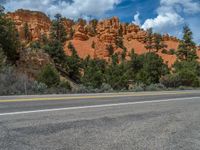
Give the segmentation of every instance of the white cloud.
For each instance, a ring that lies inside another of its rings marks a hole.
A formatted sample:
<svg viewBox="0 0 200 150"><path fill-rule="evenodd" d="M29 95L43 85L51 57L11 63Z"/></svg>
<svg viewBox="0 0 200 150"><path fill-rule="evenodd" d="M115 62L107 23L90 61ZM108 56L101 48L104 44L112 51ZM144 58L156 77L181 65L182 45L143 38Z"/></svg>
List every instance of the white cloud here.
<svg viewBox="0 0 200 150"><path fill-rule="evenodd" d="M71 18L74 18L92 16L99 17L105 13L106 11L114 9L114 6L120 3L121 0L72 0L41 0L8 0L4 5L7 10L9 11L13 11L21 8L35 10L42 11L52 16L56 14L56 13L60 13L64 16Z"/></svg>
<svg viewBox="0 0 200 150"><path fill-rule="evenodd" d="M175 6L180 5L183 7L183 11L186 13L196 13L200 12L200 3L193 0L161 0L161 5L165 5L166 6L171 7Z"/></svg>
<svg viewBox="0 0 200 150"><path fill-rule="evenodd" d="M156 31L161 32L166 28L177 26L183 23L184 23L184 19L176 13L174 13L168 12L170 13L159 14L156 18L152 19L147 19L142 26L142 28L146 29L151 28L155 29Z"/></svg>
<svg viewBox="0 0 200 150"><path fill-rule="evenodd" d="M134 21L132 21L132 23L137 25L141 26L141 22L139 18L140 17L140 13L138 11L134 16Z"/></svg>
<svg viewBox="0 0 200 150"><path fill-rule="evenodd" d="M157 9L157 16L154 18L147 19L142 26L142 28L146 29L148 28L152 28L156 31L161 32L169 32L172 28L176 29L175 28L185 23L185 18L184 20L183 14L195 14L200 12L200 2L197 2L193 0L160 0L160 5Z"/></svg>

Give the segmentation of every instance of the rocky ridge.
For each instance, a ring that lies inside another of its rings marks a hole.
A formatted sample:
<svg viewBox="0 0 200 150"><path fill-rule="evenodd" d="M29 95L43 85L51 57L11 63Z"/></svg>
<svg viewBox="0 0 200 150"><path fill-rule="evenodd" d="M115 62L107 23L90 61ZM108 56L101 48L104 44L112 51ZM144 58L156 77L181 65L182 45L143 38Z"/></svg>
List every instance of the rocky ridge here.
<svg viewBox="0 0 200 150"><path fill-rule="evenodd" d="M124 50L116 43L120 40L127 49L127 55L133 48L137 54L141 54L147 52L145 48L145 37L147 36L147 32L138 26L133 24L129 24L121 23L117 17L114 17L110 19L100 20L102 21L93 20L88 23L85 20L81 19L75 22L75 21L68 19L63 19L63 23L65 27L68 34L68 40L67 40L64 48L67 54L71 54L67 47L68 43L72 42L78 53L80 57L84 58L88 56L88 55L92 58L100 58L108 60L110 56L107 48L110 44L113 48L115 53L120 53ZM43 34L49 35L51 24L50 18L41 12L25 10L20 9L15 12L10 13L6 14L16 23L17 30L19 31L19 36L21 40L25 40L24 33L24 24L27 23L30 30L31 36L32 41L38 40ZM175 37L170 36L166 34L162 36L164 41L168 46L167 50L172 49L177 49L178 43L179 45L179 40ZM172 65L176 59L176 56L172 55L165 54L159 53L159 54L164 60L164 61L170 65Z"/></svg>

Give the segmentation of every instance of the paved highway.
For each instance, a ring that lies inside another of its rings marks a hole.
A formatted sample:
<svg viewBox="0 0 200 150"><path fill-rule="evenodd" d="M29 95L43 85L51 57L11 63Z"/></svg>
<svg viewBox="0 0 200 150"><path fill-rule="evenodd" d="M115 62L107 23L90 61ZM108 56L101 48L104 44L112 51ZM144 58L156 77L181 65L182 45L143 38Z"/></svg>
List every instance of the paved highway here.
<svg viewBox="0 0 200 150"><path fill-rule="evenodd" d="M0 149L5 150L175 150L200 150L200 91L177 91L175 92L148 92L136 93L96 94L56 95L32 96L16 96L0 97Z"/></svg>

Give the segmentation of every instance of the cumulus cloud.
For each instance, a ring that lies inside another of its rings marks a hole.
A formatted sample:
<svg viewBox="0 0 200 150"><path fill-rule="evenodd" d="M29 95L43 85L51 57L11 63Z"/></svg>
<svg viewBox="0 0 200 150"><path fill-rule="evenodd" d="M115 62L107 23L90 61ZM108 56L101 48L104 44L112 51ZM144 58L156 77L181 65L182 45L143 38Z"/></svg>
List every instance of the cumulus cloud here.
<svg viewBox="0 0 200 150"><path fill-rule="evenodd" d="M156 18L152 19L147 19L143 25L142 24L142 28L146 29L151 28L155 29L155 30L160 32L167 28L168 28L180 25L180 24L184 23L184 19L179 15L177 13L173 13L169 12L170 13L159 14Z"/></svg>
<svg viewBox="0 0 200 150"><path fill-rule="evenodd" d="M182 10L186 13L196 13L200 12L200 3L196 1L192 0L161 0L160 4L161 2L161 6L162 5L170 7L175 6L173 7L177 7L177 5L182 6Z"/></svg>
<svg viewBox="0 0 200 150"><path fill-rule="evenodd" d="M186 22L185 21L183 15L184 14L195 14L200 12L200 2L196 2L195 0L160 0L160 5L157 10L157 16L154 18L147 19L142 26L142 28L146 29L148 28L152 28L156 31L160 32L164 32L169 31L173 26L173 28L177 27L181 25Z"/></svg>
<svg viewBox="0 0 200 150"><path fill-rule="evenodd" d="M64 16L71 18L86 17L90 16L99 17L103 15L106 11L114 9L115 5L119 4L121 0L41 0L7 0L4 4L5 8L9 11L13 11L21 8L35 10L42 11L51 16L56 15L54 14L59 13L63 15Z"/></svg>
<svg viewBox="0 0 200 150"><path fill-rule="evenodd" d="M140 18L138 17L140 17L140 13L138 11L134 16L134 21L133 19L132 23L140 26L141 24Z"/></svg>

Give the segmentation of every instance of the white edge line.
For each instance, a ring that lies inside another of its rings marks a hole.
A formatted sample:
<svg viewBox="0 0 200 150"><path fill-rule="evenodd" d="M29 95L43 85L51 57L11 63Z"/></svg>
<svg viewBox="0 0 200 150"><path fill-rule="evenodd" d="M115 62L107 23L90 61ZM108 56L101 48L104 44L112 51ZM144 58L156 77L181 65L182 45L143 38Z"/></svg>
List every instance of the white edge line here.
<svg viewBox="0 0 200 150"><path fill-rule="evenodd" d="M194 99L199 99L200 97L191 97L189 98L179 98L169 99L159 100L145 101L131 102L123 103L109 104L95 105L87 106L71 107L64 108L48 109L41 110L25 111L17 112L5 113L1 113L0 116L16 115L23 114L37 113L42 112L50 112L57 111L72 110L83 109L94 108L111 107L118 106L133 105L137 104L154 103L166 102L175 101L182 101Z"/></svg>

